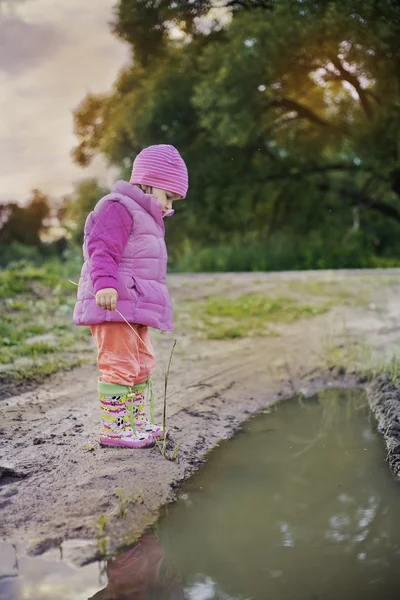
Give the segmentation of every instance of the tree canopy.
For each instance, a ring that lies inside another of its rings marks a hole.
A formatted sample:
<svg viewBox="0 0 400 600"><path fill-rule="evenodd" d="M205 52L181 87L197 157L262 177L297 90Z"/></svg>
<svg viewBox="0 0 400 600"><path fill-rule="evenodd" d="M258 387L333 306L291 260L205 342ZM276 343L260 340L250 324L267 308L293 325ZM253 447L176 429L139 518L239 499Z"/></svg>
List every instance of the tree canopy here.
<svg viewBox="0 0 400 600"><path fill-rule="evenodd" d="M178 147L188 164L190 177L190 196L169 224L168 235L174 260L179 262L186 253L197 255L216 246L243 248L242 261L233 259L245 268L274 268L364 266L371 264L371 257L396 258L400 250L400 85L400 4L395 0L260 0L214 1L120 0L115 10L113 31L132 47L132 62L118 77L111 92L102 96L88 95L75 112L75 127L78 143L73 154L79 165L88 165L97 153L102 153L126 175L137 152L147 144L172 143ZM243 260L250 247L258 249Z"/></svg>

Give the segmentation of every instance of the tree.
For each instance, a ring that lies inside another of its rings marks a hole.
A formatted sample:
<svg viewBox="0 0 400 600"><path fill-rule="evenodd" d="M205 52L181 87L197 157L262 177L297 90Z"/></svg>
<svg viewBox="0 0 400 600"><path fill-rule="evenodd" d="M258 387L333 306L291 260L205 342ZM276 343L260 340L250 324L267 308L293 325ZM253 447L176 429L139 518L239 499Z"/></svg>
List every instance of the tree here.
<svg viewBox="0 0 400 600"><path fill-rule="evenodd" d="M272 10L273 0L175 0L121 0L115 10L116 18L113 29L114 33L131 45L135 61L144 67L148 67L154 59L160 57L171 42L171 30L179 30L183 36L197 36L203 34L201 20L209 15L211 10L214 10L213 19L217 20L212 24L218 27L218 12L223 14L229 11L233 13L237 11L258 8Z"/></svg>
<svg viewBox="0 0 400 600"><path fill-rule="evenodd" d="M332 253L338 256L357 246L360 254L390 256L400 251L400 179L399 158L400 120L399 90L400 86L400 4L395 0L320 0L286 0L222 2L184 2L120 0L116 12L115 33L132 45L133 63L119 77L111 94L104 97L89 97L74 114L79 144L74 157L84 165L99 151L124 171L140 148L151 143L176 143L188 162L191 181L190 208L172 220L168 233L179 252L187 239L198 245L224 243L244 245L255 242L265 245L270 236L282 235L299 245L315 243L319 253L331 242Z"/></svg>
<svg viewBox="0 0 400 600"><path fill-rule="evenodd" d="M44 232L45 226L44 222L50 213L49 197L38 190L33 190L31 199L25 207L12 202L2 205L0 212L0 244L9 244L16 242L29 246L41 247L41 242L40 235Z"/></svg>

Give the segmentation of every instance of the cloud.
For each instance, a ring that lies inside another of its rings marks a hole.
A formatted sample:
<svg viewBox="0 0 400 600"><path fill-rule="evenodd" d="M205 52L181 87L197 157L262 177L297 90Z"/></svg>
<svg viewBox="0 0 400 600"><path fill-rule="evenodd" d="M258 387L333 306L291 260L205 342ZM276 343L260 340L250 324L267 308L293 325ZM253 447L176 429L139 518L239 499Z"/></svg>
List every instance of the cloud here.
<svg viewBox="0 0 400 600"><path fill-rule="evenodd" d="M121 42L111 34L109 25L115 0L97 0L88 6L81 0L70 0L56 3L52 0L28 0L14 13L14 18L22 19L30 27L25 31L33 31L37 27L52 31L46 41L32 41L32 53L36 58L24 63L23 52L18 53L12 46L23 41L18 37L4 42L2 47L7 61L6 71L0 71L0 198L11 197L19 200L28 197L31 189L37 187L45 192L57 196L70 192L75 181L82 177L97 176L107 179L108 170L104 160L99 157L87 171L72 164L70 152L76 141L74 137L72 112L88 92L100 93L109 91L118 72L130 58L129 47ZM56 41L50 42L51 37Z"/></svg>
<svg viewBox="0 0 400 600"><path fill-rule="evenodd" d="M36 23L28 23L21 19L14 17L9 17L0 22L0 69L10 73L17 74L31 68L50 56L55 52L62 41L60 32L57 34L49 25Z"/></svg>

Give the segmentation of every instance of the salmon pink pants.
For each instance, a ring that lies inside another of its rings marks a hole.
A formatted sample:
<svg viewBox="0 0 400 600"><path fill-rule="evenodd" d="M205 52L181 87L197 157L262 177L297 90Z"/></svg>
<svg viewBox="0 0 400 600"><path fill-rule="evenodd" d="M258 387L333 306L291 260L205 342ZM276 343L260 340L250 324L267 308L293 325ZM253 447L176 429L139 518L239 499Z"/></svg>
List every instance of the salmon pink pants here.
<svg viewBox="0 0 400 600"><path fill-rule="evenodd" d="M126 323L110 322L89 326L98 348L98 367L101 373L100 381L129 386L146 381L150 376L155 364L155 357L147 326L132 324L134 331ZM144 344L139 340L139 335Z"/></svg>

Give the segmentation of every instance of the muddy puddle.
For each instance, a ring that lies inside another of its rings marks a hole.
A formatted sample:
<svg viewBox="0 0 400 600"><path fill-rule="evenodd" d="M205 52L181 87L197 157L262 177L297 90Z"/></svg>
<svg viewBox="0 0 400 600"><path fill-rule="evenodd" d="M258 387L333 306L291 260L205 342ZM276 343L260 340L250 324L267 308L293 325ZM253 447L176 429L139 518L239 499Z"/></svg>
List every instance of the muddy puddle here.
<svg viewBox="0 0 400 600"><path fill-rule="evenodd" d="M400 557L400 486L393 481L386 465L382 441L378 436L363 393L351 391L329 391L307 400L291 399L249 421L241 432L212 452L207 463L182 489L179 501L165 510L158 523L136 546L124 549L115 559L78 568L71 567L55 550L39 558L21 557L11 544L0 544L0 600L78 600L82 599L113 600L332 600L390 600L399 597L398 568Z"/></svg>

